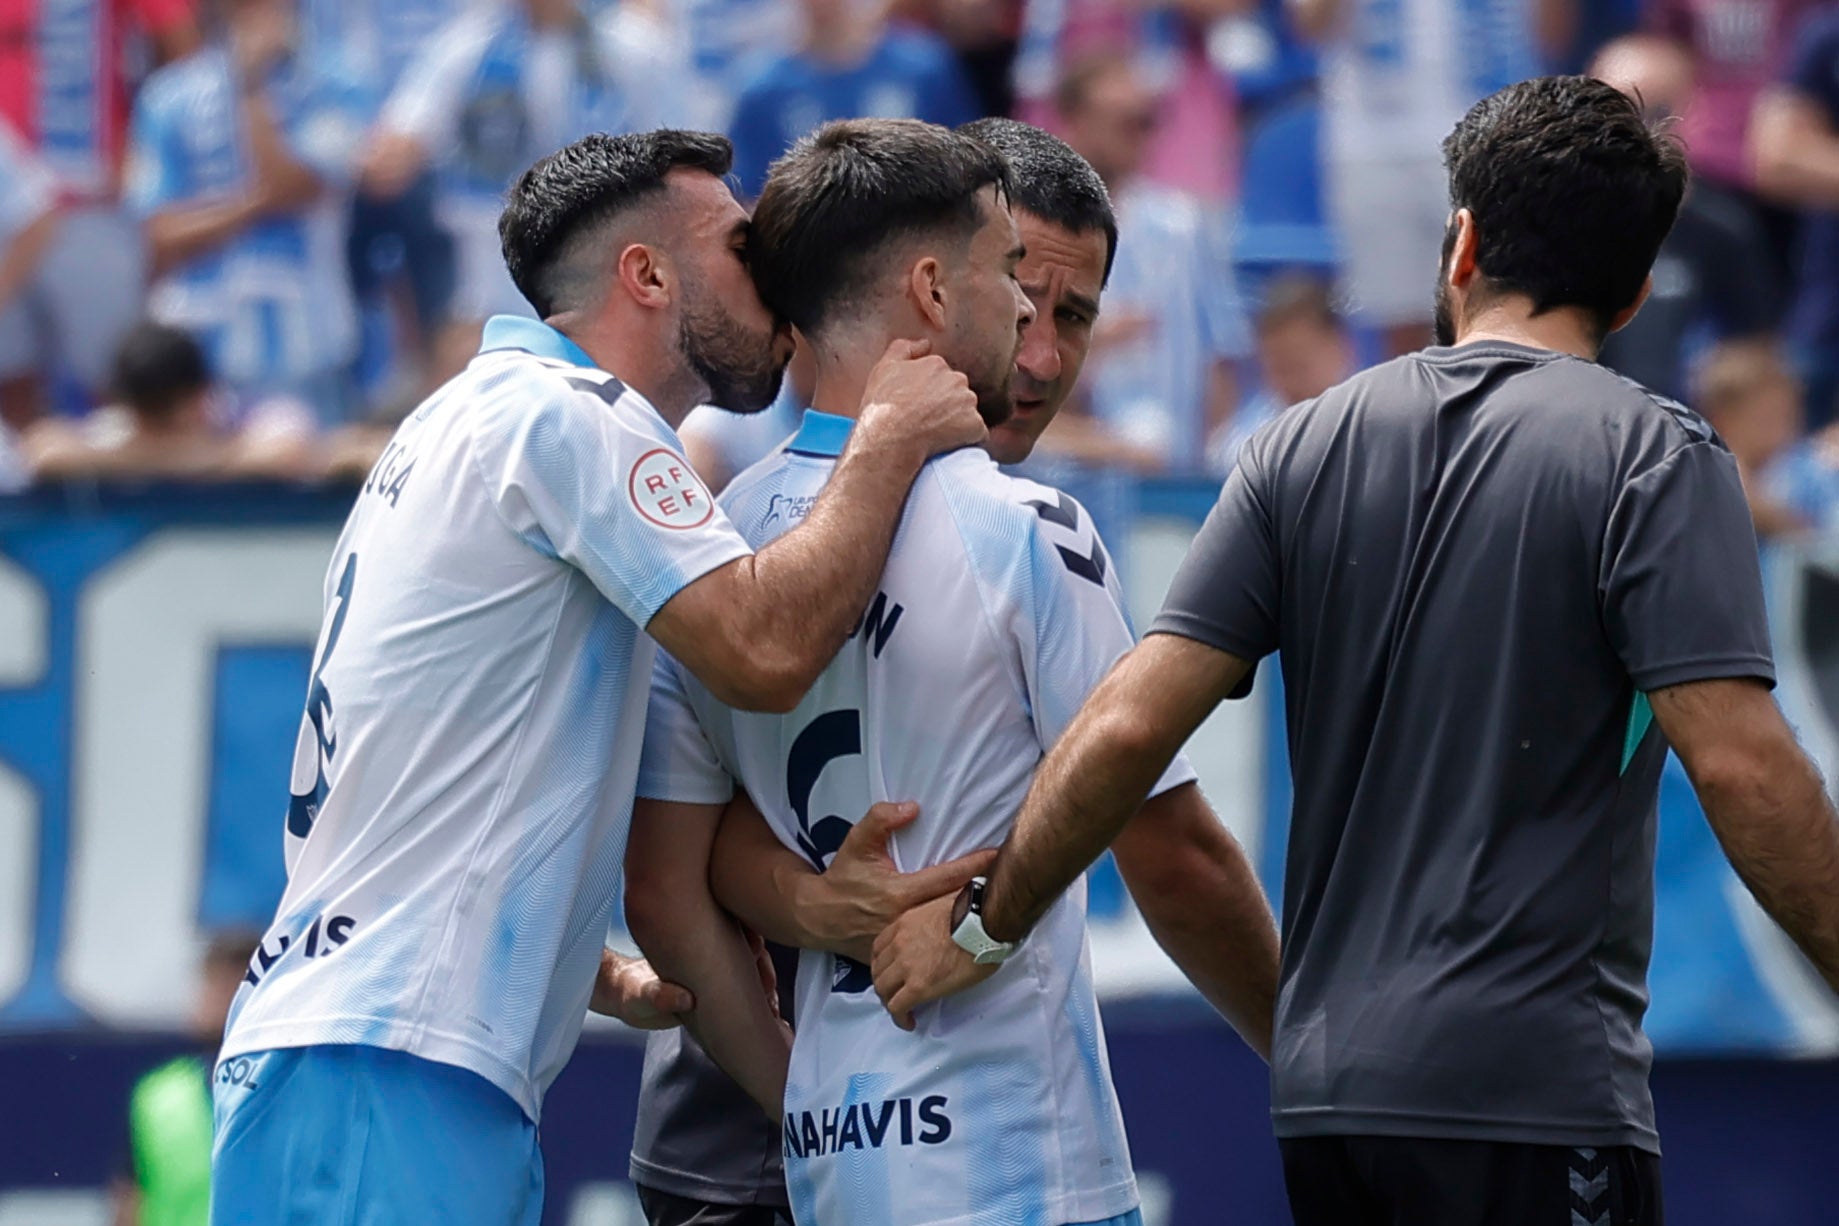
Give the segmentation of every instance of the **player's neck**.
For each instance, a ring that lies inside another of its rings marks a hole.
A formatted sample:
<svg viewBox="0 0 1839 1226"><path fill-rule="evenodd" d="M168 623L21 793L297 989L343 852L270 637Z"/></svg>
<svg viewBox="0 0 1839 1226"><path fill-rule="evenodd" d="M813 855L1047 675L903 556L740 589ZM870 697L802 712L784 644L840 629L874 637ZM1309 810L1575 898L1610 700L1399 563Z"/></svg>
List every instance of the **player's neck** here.
<svg viewBox="0 0 1839 1226"><path fill-rule="evenodd" d="M677 346L659 343L657 338L641 335L633 330L594 324L575 312L552 316L546 322L582 349L598 369L608 372L644 398L674 431L703 396L696 379L685 369Z"/></svg>
<svg viewBox="0 0 1839 1226"><path fill-rule="evenodd" d="M895 337L864 321L864 325L850 329L847 335L827 335L820 338L807 338L813 353L815 371L811 407L821 412L852 419L859 417L871 373Z"/></svg>
<svg viewBox="0 0 1839 1226"><path fill-rule="evenodd" d="M1595 361L1602 345L1582 310L1559 308L1535 315L1531 301L1519 295L1503 295L1464 320L1457 333L1456 345L1490 341L1499 341L1576 356L1587 361Z"/></svg>
<svg viewBox="0 0 1839 1226"><path fill-rule="evenodd" d="M851 363L835 365L820 359L817 369L810 407L820 412L853 419L859 416L870 366Z"/></svg>

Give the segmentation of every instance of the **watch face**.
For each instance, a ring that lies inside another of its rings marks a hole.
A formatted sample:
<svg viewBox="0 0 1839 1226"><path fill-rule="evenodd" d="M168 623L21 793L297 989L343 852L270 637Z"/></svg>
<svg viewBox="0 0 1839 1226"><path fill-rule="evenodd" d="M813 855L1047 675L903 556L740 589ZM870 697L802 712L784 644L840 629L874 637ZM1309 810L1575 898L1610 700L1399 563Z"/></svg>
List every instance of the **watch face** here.
<svg viewBox="0 0 1839 1226"><path fill-rule="evenodd" d="M974 880L965 885L956 897L951 914L951 927L954 932L960 927L971 912L974 896L981 893L980 883Z"/></svg>

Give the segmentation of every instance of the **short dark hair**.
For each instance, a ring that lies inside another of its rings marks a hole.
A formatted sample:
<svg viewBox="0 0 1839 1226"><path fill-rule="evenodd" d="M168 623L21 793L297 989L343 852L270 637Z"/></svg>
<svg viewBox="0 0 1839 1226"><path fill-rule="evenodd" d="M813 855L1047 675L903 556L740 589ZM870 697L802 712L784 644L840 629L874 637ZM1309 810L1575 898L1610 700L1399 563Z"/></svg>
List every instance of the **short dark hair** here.
<svg viewBox="0 0 1839 1226"><path fill-rule="evenodd" d="M1011 176L1011 203L1046 221L1078 235L1100 229L1106 237L1106 254L1102 284L1108 282L1117 247L1118 229L1114 208L1104 181L1084 158L1062 140L1034 125L1003 117L987 117L961 125L957 130L992 147L1006 159Z"/></svg>
<svg viewBox="0 0 1839 1226"><path fill-rule="evenodd" d="M878 258L890 245L922 233L953 232L969 238L983 221L977 193L993 185L1006 198L1010 190L1009 170L1000 153L978 139L918 120L862 119L831 122L801 140L773 165L753 215L750 261L762 299L771 310L810 335L820 329L834 309L865 288L878 268Z"/></svg>
<svg viewBox="0 0 1839 1226"><path fill-rule="evenodd" d="M1452 210L1470 209L1478 231L1477 266L1489 289L1529 296L1537 314L1565 306L1585 309L1605 336L1615 316L1633 304L1676 217L1689 179L1683 148L1663 127L1648 124L1632 100L1606 83L1582 76L1532 78L1480 100L1463 118L1443 144Z"/></svg>
<svg viewBox="0 0 1839 1226"><path fill-rule="evenodd" d="M1330 331L1342 331L1346 324L1336 307L1331 284L1323 277L1306 272L1287 272L1274 277L1264 288L1256 315L1255 328L1260 333L1293 323L1302 322Z"/></svg>
<svg viewBox="0 0 1839 1226"><path fill-rule="evenodd" d="M120 342L114 357L111 383L114 393L130 410L147 417L165 417L181 407L187 399L209 389L214 379L204 350L193 336L182 329L147 320L133 326Z"/></svg>
<svg viewBox="0 0 1839 1226"><path fill-rule="evenodd" d="M701 170L719 178L729 174L734 152L727 138L706 132L662 129L625 135L594 134L577 141L536 162L512 187L498 225L503 255L513 282L542 318L561 310L557 265L571 239L664 190L667 173L680 167Z"/></svg>

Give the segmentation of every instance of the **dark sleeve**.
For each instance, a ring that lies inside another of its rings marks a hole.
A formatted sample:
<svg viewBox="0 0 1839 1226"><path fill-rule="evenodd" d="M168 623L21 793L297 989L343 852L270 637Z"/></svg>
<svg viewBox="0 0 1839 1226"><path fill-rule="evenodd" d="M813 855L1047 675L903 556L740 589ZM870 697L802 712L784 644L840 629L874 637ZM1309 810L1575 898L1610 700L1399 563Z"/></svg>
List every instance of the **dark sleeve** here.
<svg viewBox="0 0 1839 1226"><path fill-rule="evenodd" d="M1775 683L1756 536L1734 460L1719 444L1693 441L1626 482L1612 510L1605 536L1599 590L1605 626L1612 644L1638 691L1645 692L1692 681L1747 677Z"/></svg>
<svg viewBox="0 0 1839 1226"><path fill-rule="evenodd" d="M1815 10L1799 27L1783 76L1784 83L1820 106L1832 118L1839 118L1839 84L1835 83L1834 63L1839 54L1839 23L1830 12Z"/></svg>
<svg viewBox="0 0 1839 1226"><path fill-rule="evenodd" d="M1187 637L1253 662L1277 649L1280 573L1277 544L1267 499L1259 489L1262 483L1255 442L1245 447L1214 508L1196 537L1176 575L1162 609L1148 631Z"/></svg>

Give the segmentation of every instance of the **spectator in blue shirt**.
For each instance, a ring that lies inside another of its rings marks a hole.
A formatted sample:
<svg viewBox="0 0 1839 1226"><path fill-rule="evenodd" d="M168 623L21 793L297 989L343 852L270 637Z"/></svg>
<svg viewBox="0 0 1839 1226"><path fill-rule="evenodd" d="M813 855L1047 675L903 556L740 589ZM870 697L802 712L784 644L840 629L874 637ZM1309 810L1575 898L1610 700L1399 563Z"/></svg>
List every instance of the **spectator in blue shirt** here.
<svg viewBox="0 0 1839 1226"><path fill-rule="evenodd" d="M432 170L425 170L411 182L387 193L358 191L351 201L346 250L353 290L361 309L390 321L387 351L373 343L379 331L367 328L366 369L382 368L379 379L393 377L394 382L377 389L376 398L390 404L418 402L429 390L437 363L433 345L449 318L455 283L454 240L435 216L436 181ZM309 54L330 54L356 74L368 95L378 106L391 94L411 62L472 0L302 0L303 42Z"/></svg>
<svg viewBox="0 0 1839 1226"><path fill-rule="evenodd" d="M300 400L325 423L343 419L349 411L348 375L357 332L343 257L341 219L366 108L360 88L322 59L297 55L294 0L224 0L222 32L204 49L155 73L139 97L133 118L127 202L143 224L155 280L148 304L152 317L196 334L228 390L245 406L276 396Z"/></svg>
<svg viewBox="0 0 1839 1226"><path fill-rule="evenodd" d="M410 65L386 104L364 171L365 190L385 197L402 190L430 166L438 177L436 212L456 241L457 283L440 369L450 375L476 352L479 328L490 314L532 314L505 268L497 228L505 190L537 159L592 132L626 132L681 125L687 107L686 73L663 26L632 3L590 14L578 0L510 0L500 4L473 7L454 20Z"/></svg>
<svg viewBox="0 0 1839 1226"><path fill-rule="evenodd" d="M730 134L735 147L734 171L746 196L756 197L764 185L768 166L799 138L827 121L848 118L916 118L951 127L978 117L974 93L948 45L931 33L889 25L883 6L846 0L802 0L806 32L800 50L776 60L741 93Z"/></svg>
<svg viewBox="0 0 1839 1226"><path fill-rule="evenodd" d="M1206 441L1237 405L1236 362L1250 351L1249 331L1234 278L1227 227L1220 211L1192 196L1148 180L1141 172L1157 128L1158 102L1133 56L1120 53L1095 55L1071 65L1057 95L1068 143L1088 160L1109 188L1118 219L1119 244L1083 385L1091 417L1109 432L1132 467L1146 468L1136 457L1150 455L1160 471L1199 471L1204 465Z"/></svg>
<svg viewBox="0 0 1839 1226"><path fill-rule="evenodd" d="M1758 188L1770 197L1808 210L1802 230L1796 296L1786 328L1806 378L1808 419L1816 428L1839 422L1839 10L1820 8L1804 22L1782 81L1759 101L1750 133Z"/></svg>
<svg viewBox="0 0 1839 1226"><path fill-rule="evenodd" d="M1260 389L1215 430L1208 444L1208 468L1221 478L1230 473L1244 444L1256 431L1290 407L1318 397L1356 372L1356 352L1350 329L1334 303L1332 287L1324 281L1305 272L1278 276L1265 287L1255 326Z"/></svg>
<svg viewBox="0 0 1839 1226"><path fill-rule="evenodd" d="M9 371L30 365L32 341L21 293L30 283L55 235L58 222L56 182L50 170L27 148L7 122L0 117L0 371ZM10 422L0 413L0 492L14 486L17 469L8 462L7 433L29 423L23 410Z"/></svg>

